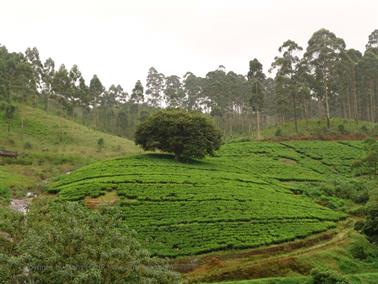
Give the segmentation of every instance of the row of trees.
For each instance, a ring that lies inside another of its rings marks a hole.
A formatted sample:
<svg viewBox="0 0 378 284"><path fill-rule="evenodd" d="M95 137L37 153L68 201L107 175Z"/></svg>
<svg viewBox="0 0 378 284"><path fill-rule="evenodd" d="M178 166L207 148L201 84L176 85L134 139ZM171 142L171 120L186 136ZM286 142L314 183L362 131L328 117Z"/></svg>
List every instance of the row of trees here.
<svg viewBox="0 0 378 284"><path fill-rule="evenodd" d="M324 28L312 34L306 49L289 39L281 45L269 71L270 76L264 74L262 64L256 59L250 60L247 74L238 74L232 71L227 72L223 65L203 77L187 72L182 78L175 75L166 76L152 67L148 71L145 89L140 81L137 81L130 94L119 85L115 84L106 89L95 74L87 85L77 65L69 70L63 65L56 69L54 61L49 57L43 64L36 48L28 48L24 54L8 52L4 46L0 46L0 94L3 99L9 101L13 99L28 101L49 110L55 110L59 107L62 114L78 119L89 125L121 135L132 136L138 123L144 120L150 112L163 107L177 107L210 113L228 136L238 132L250 132L255 130L259 133L260 124L280 124L293 119L298 132L297 119L324 118L329 128L332 115L357 120L378 121L378 30L373 31L369 37L364 53L354 49L347 49L344 40Z"/></svg>

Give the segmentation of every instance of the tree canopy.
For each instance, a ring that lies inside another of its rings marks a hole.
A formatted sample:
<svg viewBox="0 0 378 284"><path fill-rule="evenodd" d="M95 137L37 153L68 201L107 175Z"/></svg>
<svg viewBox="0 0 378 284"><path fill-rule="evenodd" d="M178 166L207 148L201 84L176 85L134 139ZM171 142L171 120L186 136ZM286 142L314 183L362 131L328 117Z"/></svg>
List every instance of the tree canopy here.
<svg viewBox="0 0 378 284"><path fill-rule="evenodd" d="M136 144L141 145L146 150L159 150L170 153L174 153L176 160L185 160L193 158L197 158L201 159L208 155L213 155L215 150L219 148L221 144L221 136L220 132L214 125L208 117L198 112L187 111L180 109L167 109L155 113L139 126L136 132L135 139Z"/></svg>

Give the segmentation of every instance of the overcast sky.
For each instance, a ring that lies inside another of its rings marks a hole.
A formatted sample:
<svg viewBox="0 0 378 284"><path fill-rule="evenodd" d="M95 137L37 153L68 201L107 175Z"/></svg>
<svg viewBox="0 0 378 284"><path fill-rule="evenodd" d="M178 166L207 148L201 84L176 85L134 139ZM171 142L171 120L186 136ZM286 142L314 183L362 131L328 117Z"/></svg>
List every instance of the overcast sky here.
<svg viewBox="0 0 378 284"><path fill-rule="evenodd" d="M327 28L346 41L347 47L363 51L369 35L373 30L378 28L378 0L201 0L17 0L0 0L0 44L4 45L11 51L24 52L27 47L37 47L43 60L51 56L57 65L64 63L68 69L74 64L78 65L88 83L93 74L97 74L106 87L113 83L122 85L127 91L131 90L136 80L145 80L149 67L153 66L166 75L183 75L188 71L202 76L221 65L238 73L247 74L249 60L256 57L264 64L264 70L268 69L280 45L287 39L292 39L304 47L313 32L321 28Z"/></svg>

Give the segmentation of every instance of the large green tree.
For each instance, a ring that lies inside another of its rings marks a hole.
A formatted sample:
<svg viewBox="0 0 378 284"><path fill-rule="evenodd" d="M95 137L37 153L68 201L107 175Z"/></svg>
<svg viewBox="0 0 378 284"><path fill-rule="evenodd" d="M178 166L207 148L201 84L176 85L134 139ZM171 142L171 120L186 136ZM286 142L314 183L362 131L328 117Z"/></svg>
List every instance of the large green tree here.
<svg viewBox="0 0 378 284"><path fill-rule="evenodd" d="M148 104L154 107L160 107L163 100L163 96L164 84L165 77L164 74L160 73L153 67L151 67L148 72L146 87L146 92L147 100Z"/></svg>
<svg viewBox="0 0 378 284"><path fill-rule="evenodd" d="M138 80L135 85L133 89L130 97L130 101L135 104L140 104L144 102L144 88L140 80Z"/></svg>
<svg viewBox="0 0 378 284"><path fill-rule="evenodd" d="M272 69L275 69L277 71L275 80L277 89L276 92L282 96L287 97L291 97L295 128L295 129L298 134L298 126L297 121L298 117L297 113L298 99L298 91L299 87L296 80L296 75L298 68L300 62L299 53L302 49L297 43L291 40L286 40L279 48L280 56L275 57L275 60L272 64Z"/></svg>
<svg viewBox="0 0 378 284"><path fill-rule="evenodd" d="M135 135L135 140L136 144L140 145L146 150L160 150L164 152L173 153L177 161L195 158L203 158L207 155L213 155L215 150L219 148L221 144L221 135L219 131L206 116L198 112L191 112L180 109L166 109L158 112L147 118L144 122L139 125Z"/></svg>
<svg viewBox="0 0 378 284"><path fill-rule="evenodd" d="M166 102L169 107L177 108L178 107L183 107L184 105L185 95L181 81L180 77L179 77L175 75L171 75L171 76L166 77L165 82L164 94L165 96Z"/></svg>
<svg viewBox="0 0 378 284"><path fill-rule="evenodd" d="M336 65L340 59L340 55L344 52L346 46L344 40L338 37L333 33L326 29L321 29L313 34L308 42L308 46L304 55L311 72L312 78L312 88L317 97L317 99L323 102L325 111L325 115L328 129L330 126L330 120L331 116L330 105L330 99L334 94L333 82L335 74L335 69Z"/></svg>

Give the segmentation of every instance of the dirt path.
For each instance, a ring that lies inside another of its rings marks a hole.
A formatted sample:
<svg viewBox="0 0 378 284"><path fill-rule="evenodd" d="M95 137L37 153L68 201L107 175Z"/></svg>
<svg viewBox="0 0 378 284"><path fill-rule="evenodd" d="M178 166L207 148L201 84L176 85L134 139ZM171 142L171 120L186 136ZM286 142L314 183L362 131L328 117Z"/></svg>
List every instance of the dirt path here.
<svg viewBox="0 0 378 284"><path fill-rule="evenodd" d="M349 233L353 230L355 220L351 219L347 219L339 224L337 229L310 236L303 239L271 246L240 251L235 251L221 252L175 260L172 264L173 269L181 272L187 280L191 282L204 280L209 281L234 280L272 276L277 276L281 271L290 269L299 273L308 273L311 267L301 267L297 262L297 258L304 255L319 252L343 243L347 241Z"/></svg>

